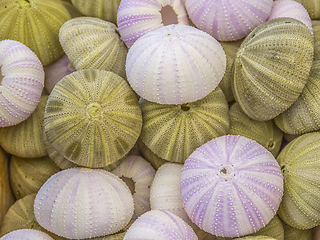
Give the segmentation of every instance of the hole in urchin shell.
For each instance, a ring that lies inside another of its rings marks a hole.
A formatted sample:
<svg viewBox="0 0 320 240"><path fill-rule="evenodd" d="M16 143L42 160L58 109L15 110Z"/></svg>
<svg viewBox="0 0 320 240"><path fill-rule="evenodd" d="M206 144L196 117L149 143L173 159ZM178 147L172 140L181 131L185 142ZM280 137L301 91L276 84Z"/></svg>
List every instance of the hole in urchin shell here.
<svg viewBox="0 0 320 240"><path fill-rule="evenodd" d="M177 15L173 9L170 5L167 5L163 7L162 8L160 11L162 19L162 22L164 26L165 26L173 24L178 24L178 20Z"/></svg>
<svg viewBox="0 0 320 240"><path fill-rule="evenodd" d="M30 1L28 0L19 0L18 2L20 7L25 7L30 5Z"/></svg>
<svg viewBox="0 0 320 240"><path fill-rule="evenodd" d="M230 179L235 176L234 171L234 170L233 166L229 165L225 165L221 166L221 167L219 171L221 177L226 181Z"/></svg>
<svg viewBox="0 0 320 240"><path fill-rule="evenodd" d="M273 150L275 146L275 142L272 140L270 140L267 144L267 148L269 151Z"/></svg>
<svg viewBox="0 0 320 240"><path fill-rule="evenodd" d="M133 178L128 178L123 176L119 178L122 179L126 184L129 188L129 191L130 189L132 196L135 192L135 182L131 179Z"/></svg>
<svg viewBox="0 0 320 240"><path fill-rule="evenodd" d="M181 107L182 110L185 111L189 111L190 109L190 108L189 104L182 104Z"/></svg>

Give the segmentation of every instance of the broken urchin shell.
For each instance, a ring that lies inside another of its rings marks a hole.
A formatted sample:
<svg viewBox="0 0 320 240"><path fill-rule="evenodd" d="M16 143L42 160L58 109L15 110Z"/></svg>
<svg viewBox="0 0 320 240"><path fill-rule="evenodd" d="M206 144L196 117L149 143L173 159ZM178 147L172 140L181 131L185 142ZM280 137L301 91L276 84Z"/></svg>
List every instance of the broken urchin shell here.
<svg viewBox="0 0 320 240"><path fill-rule="evenodd" d="M280 167L273 155L262 146L255 141L239 135L225 135L214 139L206 143L194 151L185 162L181 172L180 189L181 197L185 210L192 221L201 229L216 236L227 237L239 237L253 233L264 227L275 215L281 201L283 193L283 178Z"/></svg>
<svg viewBox="0 0 320 240"><path fill-rule="evenodd" d="M181 104L196 101L205 97L216 88L223 77L226 67L226 56L224 51L218 41L206 33L188 25L174 24L162 27L147 34L138 39L128 52L126 66L127 79L134 91L141 97L149 101L161 104Z"/></svg>
<svg viewBox="0 0 320 240"><path fill-rule="evenodd" d="M247 1L239 0L205 0L201 1L197 0L186 0L185 3L186 9L189 16L193 23L200 29L208 33L218 40L223 41L233 41L241 39L247 36L253 29L267 20L271 11L273 0L245 0Z"/></svg>
<svg viewBox="0 0 320 240"><path fill-rule="evenodd" d="M44 87L44 72L42 64L34 52L31 51L28 47L21 43L13 40L4 40L0 42L0 79L1 83L0 90L0 127L5 127L15 125L27 119L34 111L39 103L42 91Z"/></svg>
<svg viewBox="0 0 320 240"><path fill-rule="evenodd" d="M80 239L98 237L115 233L121 230L128 224L132 217L134 209L133 197L127 185L117 176L105 170L100 169L78 168L71 168L57 173L50 177L39 190L34 201L34 212L36 220L42 227L59 236L72 239Z"/></svg>
<svg viewBox="0 0 320 240"><path fill-rule="evenodd" d="M2 240L10 240L14 239L25 240L54 240L52 237L45 233L41 231L33 229L18 229L20 230L16 230L9 233L0 238Z"/></svg>

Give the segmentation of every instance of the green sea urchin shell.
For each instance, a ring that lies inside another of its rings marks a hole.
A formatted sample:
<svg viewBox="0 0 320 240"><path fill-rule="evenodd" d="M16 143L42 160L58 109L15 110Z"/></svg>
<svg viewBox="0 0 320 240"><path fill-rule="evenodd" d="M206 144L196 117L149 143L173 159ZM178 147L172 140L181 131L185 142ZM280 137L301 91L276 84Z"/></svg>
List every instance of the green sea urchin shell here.
<svg viewBox="0 0 320 240"><path fill-rule="evenodd" d="M236 101L230 108L230 116L231 120L229 134L236 135L241 135L256 141L259 143L272 153L275 157L277 156L281 146L283 136L283 132L274 124L273 120L263 121L257 121L250 118L243 112L239 104Z"/></svg>
<svg viewBox="0 0 320 240"><path fill-rule="evenodd" d="M320 173L320 163L319 159L320 151L320 132L313 132L304 134L296 138L286 145L277 157L277 160L282 170L284 178L284 193L278 212L279 217L286 223L294 228L305 229L310 229L320 224Z"/></svg>
<svg viewBox="0 0 320 240"><path fill-rule="evenodd" d="M22 0L18 1L14 0L0 0L0 40L9 39L19 41L31 49L39 58L43 65L47 65L57 59L64 53L60 45L58 37L58 32L63 23L71 18L69 13L60 0Z"/></svg>
<svg viewBox="0 0 320 240"><path fill-rule="evenodd" d="M310 31L307 26L298 20L290 18L277 18L259 25L244 39L238 51L234 64L234 78L232 84L232 88L235 99L240 105L244 112L251 118L257 120L264 121L272 119L287 109L298 97L307 81L313 60L314 48L313 38Z"/></svg>
<svg viewBox="0 0 320 240"><path fill-rule="evenodd" d="M230 119L228 105L227 101L221 89L218 86L215 90L205 97L195 102L179 105L170 105L154 103L143 99L140 100L140 104L143 118L143 124L140 137L143 143L154 153L161 158L172 162L183 163L194 150L213 138L227 134L229 130Z"/></svg>
<svg viewBox="0 0 320 240"><path fill-rule="evenodd" d="M294 228L289 225L285 223L283 223L284 231L284 240L315 240L319 240L316 238L314 239L313 236L313 229L305 229L305 230Z"/></svg>
<svg viewBox="0 0 320 240"><path fill-rule="evenodd" d="M43 140L43 120L45 108L48 96L41 96L40 101L37 106L34 112L30 116L30 117L18 124L8 127L4 127L0 129L0 144L6 152L19 157L26 158L34 158L43 157L48 154L45 148Z"/></svg>
<svg viewBox="0 0 320 240"><path fill-rule="evenodd" d="M250 236L239 238L236 239L243 240L277 240L276 238L265 236L259 235L261 236Z"/></svg>
<svg viewBox="0 0 320 240"><path fill-rule="evenodd" d="M312 20L312 24L314 35L314 60L320 60L320 20Z"/></svg>
<svg viewBox="0 0 320 240"><path fill-rule="evenodd" d="M44 130L52 147L67 159L81 166L96 168L101 168L116 162L126 155L135 144L140 134L142 123L142 119L141 110L138 101L134 92L126 81L115 73L102 70L92 69L90 70L79 70L68 75L63 78L57 83L49 96L44 115Z"/></svg>
<svg viewBox="0 0 320 240"><path fill-rule="evenodd" d="M113 72L124 78L126 77L125 66L127 53L128 51L125 45L117 32L117 26L113 23L102 20L98 18L90 17L77 17L64 23L60 29L59 34L59 40L63 49L70 61L77 70L82 69L99 69Z"/></svg>
<svg viewBox="0 0 320 240"><path fill-rule="evenodd" d="M295 0L295 1L300 3L305 7L309 14L311 19L320 19L320 1L318 0Z"/></svg>
<svg viewBox="0 0 320 240"><path fill-rule="evenodd" d="M117 20L117 13L120 2L120 0L89 0L91 1L85 0L71 0L72 3L79 12L86 16L101 18L102 19L113 23L116 24Z"/></svg>
<svg viewBox="0 0 320 240"><path fill-rule="evenodd" d="M284 132L293 135L300 135L306 133L320 130L320 60L315 60L313 63L308 80L306 84L298 98L286 111L277 116L274 120L278 127Z"/></svg>

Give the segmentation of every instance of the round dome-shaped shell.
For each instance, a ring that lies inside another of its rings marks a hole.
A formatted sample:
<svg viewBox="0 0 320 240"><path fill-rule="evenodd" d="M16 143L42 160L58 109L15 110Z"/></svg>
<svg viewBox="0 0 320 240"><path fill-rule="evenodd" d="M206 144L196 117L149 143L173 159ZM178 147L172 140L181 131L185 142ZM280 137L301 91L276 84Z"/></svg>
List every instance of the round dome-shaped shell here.
<svg viewBox="0 0 320 240"><path fill-rule="evenodd" d="M82 69L99 69L113 72L124 78L126 77L125 68L126 57L128 50L117 32L117 26L110 22L105 21L101 19L92 17L78 17L67 21L62 25L59 31L59 40L64 51L70 61L77 70Z"/></svg>
<svg viewBox="0 0 320 240"><path fill-rule="evenodd" d="M239 0L205 0L201 1L195 0L186 0L185 3L186 9L189 16L193 23L200 29L208 33L218 40L223 41L233 41L241 39L247 36L253 29L267 20L271 11L273 0L245 0L247 1Z"/></svg>
<svg viewBox="0 0 320 240"><path fill-rule="evenodd" d="M277 0L273 2L272 9L270 14L268 20L270 20L281 17L288 17L296 19L302 22L308 27L312 34L313 34L313 30L312 26L311 19L308 12L304 7L303 5L294 0Z"/></svg>
<svg viewBox="0 0 320 240"><path fill-rule="evenodd" d="M128 81L135 92L141 97L149 101L161 104L181 104L189 102L193 102L203 98L214 90L222 79L225 72L226 64L226 56L222 47L215 39L208 34L191 26L178 24L172 24L152 31L138 39L128 52L126 66L126 72Z"/></svg>
<svg viewBox="0 0 320 240"><path fill-rule="evenodd" d="M172 11L174 12L173 15L176 15L176 23L180 25L188 25L188 19L186 11L183 4L180 0L173 0L169 1L165 0L144 0L140 1L130 0L121 0L118 10L117 15L117 23L118 29L122 39L129 49L134 44L136 40L147 33L155 30L164 26L165 22L162 16L162 12L163 7L167 6L171 7Z"/></svg>
<svg viewBox="0 0 320 240"><path fill-rule="evenodd" d="M320 20L312 20L312 24L314 35L314 60L320 60Z"/></svg>
<svg viewBox="0 0 320 240"><path fill-rule="evenodd" d="M283 178L280 167L273 155L261 145L255 141L239 135L226 135L214 139L204 144L192 153L185 162L181 172L180 189L181 197L186 211L191 220L201 229L214 235L224 237L239 237L253 233L264 227L275 215L277 211L283 195Z"/></svg>
<svg viewBox="0 0 320 240"><path fill-rule="evenodd" d="M68 11L63 5L62 1L52 0L22 0L18 1L6 0L2 0L0 3L0 40L9 39L18 41L24 44L32 50L39 58L43 65L47 65L57 59L64 53L60 45L58 35L59 29L65 21L69 20L71 17Z"/></svg>
<svg viewBox="0 0 320 240"><path fill-rule="evenodd" d="M298 98L288 109L276 117L274 120L278 127L284 132L288 134L295 135L300 135L306 133L320 130L320 60L314 60L313 63L308 80L306 84Z"/></svg>
<svg viewBox="0 0 320 240"><path fill-rule="evenodd" d="M44 117L44 130L52 147L67 159L81 166L100 168L111 164L117 161L126 155L135 144L140 134L142 125L142 119L141 110L135 94L126 81L115 73L96 69L89 70L79 70L66 76L57 83L49 96L45 110Z"/></svg>
<svg viewBox="0 0 320 240"><path fill-rule="evenodd" d="M117 232L124 228L129 222L133 214L134 208L133 198L129 189L125 183L117 176L105 170L98 169L78 168L71 168L59 172L50 177L39 190L34 201L34 212L37 222L44 228L54 233L59 236L72 239L80 239L98 237L103 236Z"/></svg>
<svg viewBox="0 0 320 240"><path fill-rule="evenodd" d="M18 229L20 230L16 230L9 233L0 238L2 240L10 240L14 239L25 240L54 240L52 237L45 233L41 231L33 229Z"/></svg>
<svg viewBox="0 0 320 240"><path fill-rule="evenodd" d="M124 240L146 239L151 240L165 240L169 239L194 240L199 239L195 233L189 225L179 217L176 215L167 211L159 210L152 210L147 212L142 215L130 226L125 235L123 239Z"/></svg>
<svg viewBox="0 0 320 240"><path fill-rule="evenodd" d="M313 229L300 229L294 228L287 224L283 222L283 225L285 234L285 238L284 240L320 240L318 239L320 238L313 234Z"/></svg>
<svg viewBox="0 0 320 240"><path fill-rule="evenodd" d="M313 20L318 19L320 19L320 2L317 0L295 0L295 1L300 3L305 7L309 14L311 19Z"/></svg>
<svg viewBox="0 0 320 240"><path fill-rule="evenodd" d="M318 157L320 153L320 144L319 140L320 134L319 132L313 132L304 134L296 138L287 144L280 153L277 158L282 170L284 178L284 195L278 211L279 217L286 223L294 228L305 229L309 229L314 227L320 225L320 184L319 180L320 176L320 165Z"/></svg>
<svg viewBox="0 0 320 240"><path fill-rule="evenodd" d="M172 162L183 163L195 149L199 147L206 142L214 138L227 134L229 130L230 120L228 104L221 89L218 87L204 98L195 102L179 105L170 105L153 103L143 99L140 100L140 104L143 118L143 124L140 137L143 143L154 153L159 157L165 160Z"/></svg>
<svg viewBox="0 0 320 240"><path fill-rule="evenodd" d="M44 87L44 73L42 65L35 53L31 51L28 47L21 43L13 40L4 40L0 42L0 79L1 83L0 90L0 127L5 127L15 125L27 119L34 111L39 103L42 91Z"/></svg>
<svg viewBox="0 0 320 240"><path fill-rule="evenodd" d="M240 105L243 111L251 118L256 120L263 121L272 119L289 108L298 97L307 81L313 61L314 45L312 34L305 24L298 20L291 18L276 18L260 25L253 30L245 39L242 43L238 51L234 64L234 76L232 84L232 88L235 99Z"/></svg>

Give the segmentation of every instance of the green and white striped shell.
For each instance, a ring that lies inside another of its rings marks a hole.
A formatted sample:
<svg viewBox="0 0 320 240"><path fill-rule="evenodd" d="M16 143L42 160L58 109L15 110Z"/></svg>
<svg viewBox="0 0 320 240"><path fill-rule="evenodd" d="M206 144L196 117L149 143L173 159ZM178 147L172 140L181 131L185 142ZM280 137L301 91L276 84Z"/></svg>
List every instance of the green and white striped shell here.
<svg viewBox="0 0 320 240"><path fill-rule="evenodd" d="M68 11L60 0L22 0L18 1L8 0L0 0L0 40L9 39L19 41L31 49L39 58L43 65L47 65L57 59L64 53L60 45L58 35L59 29L65 21L69 20L71 17Z"/></svg>
<svg viewBox="0 0 320 240"><path fill-rule="evenodd" d="M205 97L195 102L179 105L171 105L154 103L140 98L140 103L143 120L143 124L140 137L143 143L154 153L161 158L172 162L183 163L194 150L213 138L227 134L229 130L230 119L228 103L220 87L218 87Z"/></svg>
<svg viewBox="0 0 320 240"><path fill-rule="evenodd" d="M308 80L306 84L298 98L286 111L277 116L274 120L278 127L284 132L293 135L300 135L306 133L320 130L320 59L314 61L312 66Z"/></svg>
<svg viewBox="0 0 320 240"><path fill-rule="evenodd" d="M140 134L142 125L142 119L141 110L138 101L134 92L126 81L115 73L107 71L95 69L87 70L79 70L66 76L57 83L49 96L44 115L44 130L52 147L67 159L81 166L96 168L102 168L116 162L126 155L135 144Z"/></svg>
<svg viewBox="0 0 320 240"><path fill-rule="evenodd" d="M280 153L277 158L284 177L284 193L278 212L279 217L286 223L294 228L305 229L310 229L320 224L320 163L319 159L320 151L320 132L313 132L304 134L296 138L286 145Z"/></svg>
<svg viewBox="0 0 320 240"><path fill-rule="evenodd" d="M312 35L308 27L298 20L290 18L277 18L259 25L247 36L241 44L234 63L234 78L232 84L233 93L236 100L240 105L244 112L252 119L263 121L272 119L287 109L298 97L307 81L313 60L314 48L314 44Z"/></svg>

